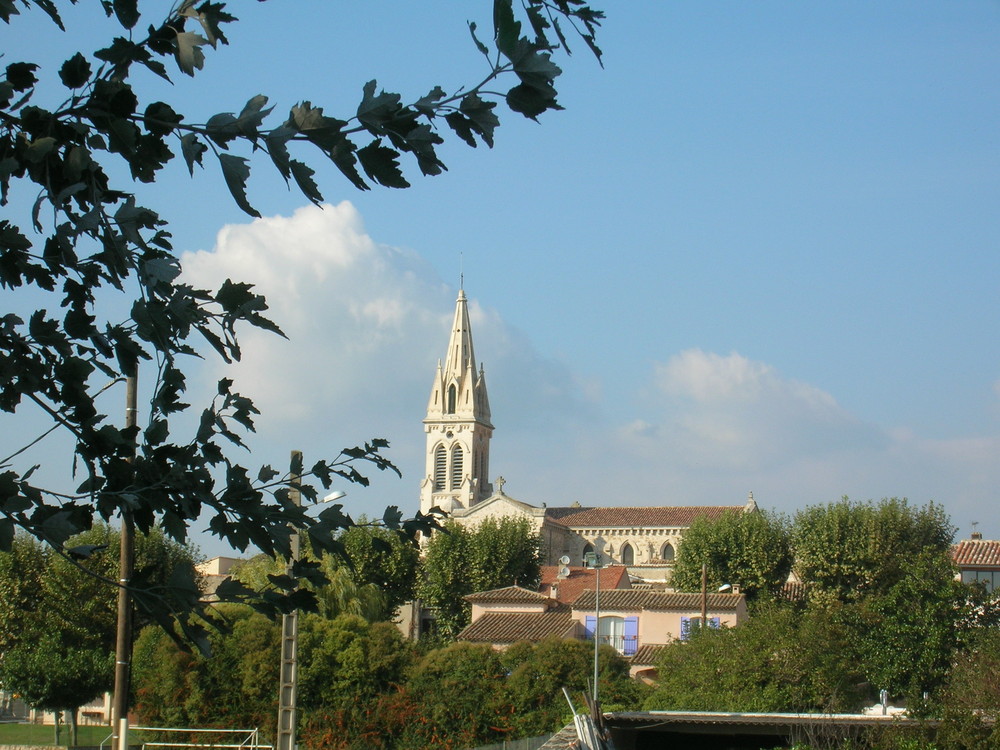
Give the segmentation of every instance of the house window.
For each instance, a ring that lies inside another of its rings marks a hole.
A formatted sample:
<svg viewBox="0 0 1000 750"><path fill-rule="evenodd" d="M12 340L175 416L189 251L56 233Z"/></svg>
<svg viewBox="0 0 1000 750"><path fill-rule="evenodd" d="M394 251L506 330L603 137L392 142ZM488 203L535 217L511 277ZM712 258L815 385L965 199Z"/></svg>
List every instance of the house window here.
<svg viewBox="0 0 1000 750"><path fill-rule="evenodd" d="M1000 587L1000 571L978 570L963 570L961 574L961 580L965 583L975 583L981 586L985 586L985 592L991 592Z"/></svg>
<svg viewBox="0 0 1000 750"><path fill-rule="evenodd" d="M691 636L692 632L696 631L701 625L701 617L681 617L679 640L688 640ZM721 629L721 619L718 617L710 617L708 620L708 626L712 629Z"/></svg>
<svg viewBox="0 0 1000 750"><path fill-rule="evenodd" d="M585 616L585 632L588 640L593 640L596 625L598 642L602 645L609 645L621 654L628 655L635 654L638 646L638 617L602 616L598 625L595 616Z"/></svg>
<svg viewBox="0 0 1000 750"><path fill-rule="evenodd" d="M675 551L673 546L668 542L663 545L660 556L662 560L670 562L674 561L675 557Z"/></svg>
<svg viewBox="0 0 1000 750"><path fill-rule="evenodd" d="M621 548L620 555L621 561L623 565L634 565L634 551L632 547L629 543L625 543Z"/></svg>

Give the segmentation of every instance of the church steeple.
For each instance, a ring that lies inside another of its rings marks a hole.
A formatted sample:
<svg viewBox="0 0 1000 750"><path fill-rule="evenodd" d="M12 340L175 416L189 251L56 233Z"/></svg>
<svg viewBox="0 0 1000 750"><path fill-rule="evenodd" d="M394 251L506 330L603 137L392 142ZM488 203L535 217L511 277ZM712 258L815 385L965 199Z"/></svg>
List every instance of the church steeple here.
<svg viewBox="0 0 1000 750"><path fill-rule="evenodd" d="M487 479L489 468L489 442L493 431L485 378L482 368L477 372L467 300L463 289L459 293L446 357L443 363L439 361L429 399L426 417L423 421L426 435L426 471L421 490L421 510L425 512L435 506L450 512L457 508L468 508L491 495L492 489Z"/></svg>

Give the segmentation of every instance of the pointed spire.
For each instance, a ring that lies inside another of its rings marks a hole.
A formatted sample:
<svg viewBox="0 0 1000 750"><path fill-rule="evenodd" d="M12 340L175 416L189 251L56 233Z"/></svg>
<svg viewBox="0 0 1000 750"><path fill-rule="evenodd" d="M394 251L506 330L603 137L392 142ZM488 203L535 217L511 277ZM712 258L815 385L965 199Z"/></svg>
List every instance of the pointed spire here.
<svg viewBox="0 0 1000 750"><path fill-rule="evenodd" d="M456 310L449 343L445 371L445 377L462 378L470 369L475 372L475 360L467 300L464 291L460 289L456 305Z"/></svg>

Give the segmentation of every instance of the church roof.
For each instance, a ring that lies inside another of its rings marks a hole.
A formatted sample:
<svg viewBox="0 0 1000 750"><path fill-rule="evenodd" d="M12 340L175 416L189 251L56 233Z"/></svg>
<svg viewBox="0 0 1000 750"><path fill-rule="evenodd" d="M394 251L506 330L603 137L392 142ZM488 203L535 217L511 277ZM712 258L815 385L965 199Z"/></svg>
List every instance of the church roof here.
<svg viewBox="0 0 1000 750"><path fill-rule="evenodd" d="M559 578L558 573L561 566L542 566L541 575L540 590L551 595L552 587L556 586L556 595L552 597L563 603L572 604L584 590L595 588L595 573L594 569L582 567L569 567L570 573L567 577ZM627 579L627 568L623 566L609 566L601 569L601 589L616 589L621 586L623 577Z"/></svg>
<svg viewBox="0 0 1000 750"><path fill-rule="evenodd" d="M536 603L549 601L549 597L537 592L518 586L509 586L503 588L474 593L463 597L467 601L475 603Z"/></svg>
<svg viewBox="0 0 1000 750"><path fill-rule="evenodd" d="M704 517L714 520L719 518L728 512L742 512L745 506L680 506L676 507L607 507L585 508L547 508L546 518L554 522L570 528L595 527L621 528L626 527L672 527L687 528L696 518Z"/></svg>
<svg viewBox="0 0 1000 750"><path fill-rule="evenodd" d="M628 589L606 591L602 588L600 595L600 605L602 610L634 611L641 610L678 610L699 611L702 604L702 595L698 593L685 593ZM712 611L735 611L743 598L743 594L721 593L709 593L706 598L707 608ZM591 610L595 608L595 592L587 589L572 603L575 610Z"/></svg>
<svg viewBox="0 0 1000 750"><path fill-rule="evenodd" d="M577 622L572 618L570 609L565 606L559 606L544 613L486 613L458 634L458 640L483 643L510 644L521 641L537 642L551 636L562 637L573 637Z"/></svg>
<svg viewBox="0 0 1000 750"><path fill-rule="evenodd" d="M952 547L952 556L955 564L962 567L985 566L1000 566L1000 541L995 540L969 539L963 540Z"/></svg>

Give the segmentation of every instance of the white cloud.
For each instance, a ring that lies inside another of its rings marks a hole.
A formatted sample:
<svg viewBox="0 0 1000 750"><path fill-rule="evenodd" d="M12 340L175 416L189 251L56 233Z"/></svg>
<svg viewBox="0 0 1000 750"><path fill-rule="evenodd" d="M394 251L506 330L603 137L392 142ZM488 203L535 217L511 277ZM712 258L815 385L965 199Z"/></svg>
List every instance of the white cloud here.
<svg viewBox="0 0 1000 750"><path fill-rule="evenodd" d="M764 506L787 511L847 495L863 499L903 494L916 502L938 499L964 525L1000 483L1000 439L993 437L933 440L900 426L882 429L845 410L828 391L780 374L773 366L736 353L725 355L691 349L653 367L645 392L631 395L540 354L526 334L510 327L496 309L480 307L473 293L470 305L478 359L485 366L495 424L491 470L508 478L507 492L528 502L556 504L741 504L750 489ZM242 332L243 363L226 371L212 358L205 388L225 372L263 408L253 461L281 461L293 447L306 449L307 457L318 457L376 436L391 440L391 456L405 472L403 480L375 477L371 491L351 490L367 504L348 508L371 513L391 503L414 510L423 468L423 416L436 362L445 352L456 293L419 256L377 243L366 232L358 212L347 202L335 206L303 208L290 217L272 217L221 230L214 250L188 254L182 259L187 279L213 288L230 276L255 283L268 298L272 315L290 340L255 331Z"/></svg>

